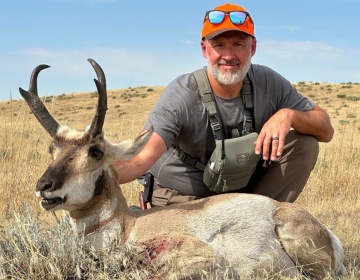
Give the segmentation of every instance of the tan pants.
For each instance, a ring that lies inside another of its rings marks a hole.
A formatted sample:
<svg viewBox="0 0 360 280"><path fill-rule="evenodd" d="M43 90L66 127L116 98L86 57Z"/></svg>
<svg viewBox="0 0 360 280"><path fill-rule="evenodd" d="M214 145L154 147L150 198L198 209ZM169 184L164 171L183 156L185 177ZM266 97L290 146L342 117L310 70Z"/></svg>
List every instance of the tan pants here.
<svg viewBox="0 0 360 280"><path fill-rule="evenodd" d="M260 160L255 172L251 178L248 186L237 191L243 193L253 193L266 196L282 202L294 202L300 194L305 186L318 157L319 149L318 141L312 136L300 134L293 130L286 136L283 154L275 161L266 161ZM152 200L151 207L171 205L171 204L187 202L199 198L194 196L184 196L176 190L165 188L161 188L155 185Z"/></svg>

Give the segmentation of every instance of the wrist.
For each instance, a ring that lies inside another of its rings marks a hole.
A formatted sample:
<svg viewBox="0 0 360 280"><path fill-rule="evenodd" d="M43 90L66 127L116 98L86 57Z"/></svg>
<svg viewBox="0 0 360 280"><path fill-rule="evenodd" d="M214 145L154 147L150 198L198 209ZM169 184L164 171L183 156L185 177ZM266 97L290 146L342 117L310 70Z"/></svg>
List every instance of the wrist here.
<svg viewBox="0 0 360 280"><path fill-rule="evenodd" d="M297 112L293 109L287 108L285 108L281 110L285 114L285 118L290 121L291 124L293 124L295 119L296 113Z"/></svg>

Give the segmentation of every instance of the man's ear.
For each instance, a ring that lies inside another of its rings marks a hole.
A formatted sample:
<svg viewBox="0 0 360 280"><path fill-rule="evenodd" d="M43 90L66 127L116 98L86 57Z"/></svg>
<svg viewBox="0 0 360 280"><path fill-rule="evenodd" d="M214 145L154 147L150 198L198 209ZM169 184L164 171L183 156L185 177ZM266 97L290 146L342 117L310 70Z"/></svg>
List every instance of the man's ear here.
<svg viewBox="0 0 360 280"><path fill-rule="evenodd" d="M201 42L201 47L202 53L205 59L209 58L208 57L206 49L207 48L206 45L206 39L202 39Z"/></svg>
<svg viewBox="0 0 360 280"><path fill-rule="evenodd" d="M255 56L254 55L256 52L257 45L257 41L256 38L254 38L252 39L251 50L251 56Z"/></svg>

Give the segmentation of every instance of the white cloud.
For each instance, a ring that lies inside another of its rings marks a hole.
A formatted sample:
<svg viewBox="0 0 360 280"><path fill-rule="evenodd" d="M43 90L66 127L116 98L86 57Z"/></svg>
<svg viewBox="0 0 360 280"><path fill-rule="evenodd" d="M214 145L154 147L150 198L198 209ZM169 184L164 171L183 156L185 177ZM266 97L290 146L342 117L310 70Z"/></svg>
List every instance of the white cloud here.
<svg viewBox="0 0 360 280"><path fill-rule="evenodd" d="M184 39L179 40L180 43L187 44L194 44L197 43L192 40Z"/></svg>
<svg viewBox="0 0 360 280"><path fill-rule="evenodd" d="M303 28L299 25L293 25L289 24L287 25L268 25L260 27L259 30L271 30L284 31L284 30L292 32L299 30L300 30Z"/></svg>
<svg viewBox="0 0 360 280"><path fill-rule="evenodd" d="M354 80L360 82L360 71L355 71L352 73L352 77L351 75L350 80Z"/></svg>
<svg viewBox="0 0 360 280"><path fill-rule="evenodd" d="M117 2L117 0L116 0L53 0L51 1L67 2L79 2L94 3L103 3L110 2L108 3Z"/></svg>
<svg viewBox="0 0 360 280"><path fill-rule="evenodd" d="M182 70L186 64L181 62L185 60L180 51L176 56L172 50L160 49L150 50L152 49L145 50L126 48L99 47L95 46L84 49L74 51L56 52L53 57L57 61L54 61L59 69L59 71L66 72L79 76L87 76L85 68L91 72L92 70L84 61L89 57L95 59L104 69L109 77L114 78L112 81L121 81L121 84L126 84L127 79L131 83L138 83L143 80L145 85L153 85L160 82L162 84L166 81L170 81L171 77L174 78L175 73Z"/></svg>
<svg viewBox="0 0 360 280"><path fill-rule="evenodd" d="M300 26L294 25L290 25L283 27L287 30L291 31L295 31L300 29Z"/></svg>
<svg viewBox="0 0 360 280"><path fill-rule="evenodd" d="M0 76L4 78L5 83L0 84L0 100L7 99L9 90L12 89L14 98L20 98L16 89L20 86L24 88L28 85L31 72L36 65L43 64L49 64L51 68L43 71L39 76L39 95L46 95L88 91L95 90L95 86L91 79L96 77L91 65L85 60L92 58L98 62L104 70L107 79L108 89L121 88L125 87L147 85L145 86L166 85L179 75L192 71L204 65L204 60L199 51L193 52L190 47L180 51L176 51L176 56L173 49L154 49L142 50L111 47L88 46L82 49L70 50L59 50L38 48L28 49L24 49L17 52L2 54L0 52L0 60L5 67L0 68Z"/></svg>
<svg viewBox="0 0 360 280"><path fill-rule="evenodd" d="M283 75L292 82L303 81L331 82L335 83L352 81L353 82L359 82L359 66L357 62L360 61L360 49L350 48L343 46L336 46L321 42L311 41L259 41L256 54L252 62L269 66Z"/></svg>
<svg viewBox="0 0 360 280"><path fill-rule="evenodd" d="M0 53L0 60L3 66L0 70L1 81L0 86L0 100L7 100L11 88L14 98L19 98L17 87L27 87L31 72L35 66L43 63L51 66L49 70L44 70L39 77L39 95L46 95L96 90L92 80L96 76L90 64L86 61L89 57L94 59L101 65L105 72L109 89L148 85L146 86L166 85L179 75L190 72L202 67L206 62L202 56L199 46L195 44L184 44L179 48L167 48L141 49L118 47L107 47L90 45L77 49L49 49L39 48L25 49L10 53ZM360 50L343 46L334 46L323 42L305 41L263 41L259 40L256 53L252 62L269 66L293 82L302 81L335 82L360 82L360 69L358 63L360 59Z"/></svg>
<svg viewBox="0 0 360 280"><path fill-rule="evenodd" d="M272 56L283 60L298 59L302 59L329 60L327 59L336 60L341 58L344 52L340 49L330 45L324 43L311 41L260 41L258 45L259 45L258 50Z"/></svg>

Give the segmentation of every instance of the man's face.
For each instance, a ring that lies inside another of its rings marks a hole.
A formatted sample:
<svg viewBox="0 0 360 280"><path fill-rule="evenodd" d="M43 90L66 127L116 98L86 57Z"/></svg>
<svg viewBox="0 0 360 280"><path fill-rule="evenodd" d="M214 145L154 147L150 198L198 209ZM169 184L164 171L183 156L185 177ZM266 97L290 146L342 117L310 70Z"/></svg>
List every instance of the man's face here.
<svg viewBox="0 0 360 280"><path fill-rule="evenodd" d="M212 39L201 41L203 56L208 60L208 70L218 83L225 85L232 85L241 82L244 78L250 67L251 63L251 58L254 54L256 49L256 40L242 32L234 31L230 31L221 34Z"/></svg>

